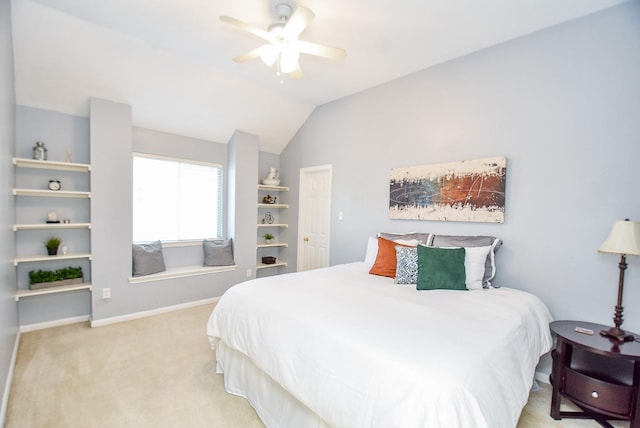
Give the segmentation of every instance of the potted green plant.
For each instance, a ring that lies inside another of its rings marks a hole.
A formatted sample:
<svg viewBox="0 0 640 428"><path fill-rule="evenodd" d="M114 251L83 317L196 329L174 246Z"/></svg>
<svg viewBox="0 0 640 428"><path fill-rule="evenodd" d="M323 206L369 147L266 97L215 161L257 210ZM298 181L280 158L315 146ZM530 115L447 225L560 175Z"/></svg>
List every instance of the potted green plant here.
<svg viewBox="0 0 640 428"><path fill-rule="evenodd" d="M44 245L47 249L48 255L57 255L58 250L58 246L59 248L61 242L60 238L56 237L51 237L45 241Z"/></svg>
<svg viewBox="0 0 640 428"><path fill-rule="evenodd" d="M272 241L273 243L274 235L270 233L265 233L263 236L263 238L266 244L270 244Z"/></svg>
<svg viewBox="0 0 640 428"><path fill-rule="evenodd" d="M65 285L70 285L84 282L82 267L68 267L52 271L47 271L41 270L29 272L30 289L36 289L53 287Z"/></svg>

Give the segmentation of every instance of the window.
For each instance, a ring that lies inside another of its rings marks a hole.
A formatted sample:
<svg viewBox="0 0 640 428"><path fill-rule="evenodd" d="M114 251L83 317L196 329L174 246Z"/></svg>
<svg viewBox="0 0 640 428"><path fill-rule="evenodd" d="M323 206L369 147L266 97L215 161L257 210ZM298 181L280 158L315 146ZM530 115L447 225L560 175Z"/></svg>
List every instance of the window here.
<svg viewBox="0 0 640 428"><path fill-rule="evenodd" d="M159 240L164 241L181 241L217 237L222 237L222 166L217 164L162 157L135 153L133 159L133 242L138 242Z"/></svg>

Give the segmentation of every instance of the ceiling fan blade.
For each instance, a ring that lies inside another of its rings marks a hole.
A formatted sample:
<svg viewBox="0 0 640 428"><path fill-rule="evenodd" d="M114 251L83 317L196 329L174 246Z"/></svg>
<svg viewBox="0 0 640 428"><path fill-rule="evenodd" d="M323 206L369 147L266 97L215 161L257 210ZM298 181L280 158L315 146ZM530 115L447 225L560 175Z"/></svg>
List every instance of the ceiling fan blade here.
<svg viewBox="0 0 640 428"><path fill-rule="evenodd" d="M275 44L277 41L276 37L271 33L265 30L255 27L229 16L220 16L220 20L224 22L235 26L241 29L265 40L273 44Z"/></svg>
<svg viewBox="0 0 640 428"><path fill-rule="evenodd" d="M297 39L299 35L303 32L315 16L311 10L303 6L298 6L290 17L287 21L284 27L283 32L284 37L289 40L293 40Z"/></svg>
<svg viewBox="0 0 640 428"><path fill-rule="evenodd" d="M237 56L233 58L233 61L237 63L241 63L260 57L262 50L263 46L261 46L245 53ZM269 46L271 45L266 45Z"/></svg>
<svg viewBox="0 0 640 428"><path fill-rule="evenodd" d="M344 59L346 56L346 52L344 49L332 47L327 46L305 41L298 41L296 44L300 52L312 55L317 56L338 60Z"/></svg>

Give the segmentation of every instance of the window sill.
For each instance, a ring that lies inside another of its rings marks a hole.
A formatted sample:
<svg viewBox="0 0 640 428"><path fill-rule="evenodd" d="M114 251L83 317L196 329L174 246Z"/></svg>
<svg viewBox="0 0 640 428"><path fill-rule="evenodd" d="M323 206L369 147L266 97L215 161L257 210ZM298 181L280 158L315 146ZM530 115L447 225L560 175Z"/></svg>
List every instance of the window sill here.
<svg viewBox="0 0 640 428"><path fill-rule="evenodd" d="M230 271L237 269L237 265L231 265L227 266L218 266L214 267L198 266L187 266L167 269L166 271L155 274L129 278L129 282L130 284L158 281L204 275Z"/></svg>

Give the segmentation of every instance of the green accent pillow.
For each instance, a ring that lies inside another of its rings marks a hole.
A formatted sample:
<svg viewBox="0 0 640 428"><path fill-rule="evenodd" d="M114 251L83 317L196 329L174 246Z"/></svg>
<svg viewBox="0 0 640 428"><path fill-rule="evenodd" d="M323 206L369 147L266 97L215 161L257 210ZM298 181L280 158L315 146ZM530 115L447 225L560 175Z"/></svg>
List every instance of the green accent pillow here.
<svg viewBox="0 0 640 428"><path fill-rule="evenodd" d="M465 253L465 248L458 248L452 249L428 247L420 245L417 247L418 257L418 272L417 289L422 290L443 289L462 290L466 290Z"/></svg>

